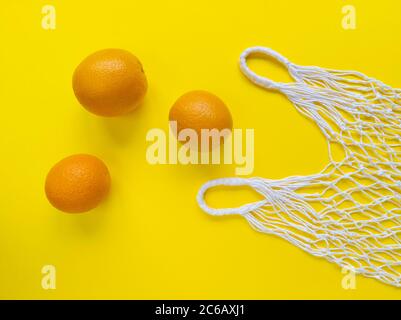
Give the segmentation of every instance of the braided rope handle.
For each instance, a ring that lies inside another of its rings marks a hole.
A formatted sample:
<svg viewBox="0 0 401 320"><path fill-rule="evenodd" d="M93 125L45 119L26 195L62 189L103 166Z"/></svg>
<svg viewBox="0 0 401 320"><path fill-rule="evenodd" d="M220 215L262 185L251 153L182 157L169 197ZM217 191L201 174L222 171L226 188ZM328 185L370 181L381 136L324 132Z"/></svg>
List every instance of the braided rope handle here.
<svg viewBox="0 0 401 320"><path fill-rule="evenodd" d="M206 203L205 199L205 195L208 190L214 187L221 186L249 186L254 189L254 184L252 179L238 178L223 178L209 181L204 184L200 189L197 195L197 201L200 207L208 214L218 216L223 215L238 214L242 215L258 209L264 206L267 202L266 200L262 200L234 208L226 208L218 209L209 207Z"/></svg>
<svg viewBox="0 0 401 320"><path fill-rule="evenodd" d="M300 81L295 70L295 65L291 62L285 57L279 53L269 48L257 46L255 47L251 47L243 51L240 57L240 68L243 73L249 80L257 85L268 89L281 91L285 87L289 84L274 81L268 78L260 76L250 69L247 63L247 59L252 55L257 54L261 54L265 56L271 57L278 61L286 67L289 73L294 79L296 81Z"/></svg>

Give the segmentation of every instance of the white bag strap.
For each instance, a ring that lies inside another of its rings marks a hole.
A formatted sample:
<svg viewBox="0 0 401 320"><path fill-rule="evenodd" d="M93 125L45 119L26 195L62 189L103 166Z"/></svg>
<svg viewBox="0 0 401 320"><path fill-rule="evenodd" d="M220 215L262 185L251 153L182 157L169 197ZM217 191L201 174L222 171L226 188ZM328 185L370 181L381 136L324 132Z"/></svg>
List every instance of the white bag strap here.
<svg viewBox="0 0 401 320"><path fill-rule="evenodd" d="M296 73L294 69L295 65L288 60L288 59L272 49L258 46L246 49L241 55L240 58L240 67L241 71L245 74L247 78L257 85L268 89L281 91L283 88L288 86L288 83L275 82L268 78L260 76L250 69L247 63L247 60L251 55L260 54L271 57L278 61L286 67L289 73L294 79L295 81L299 80Z"/></svg>
<svg viewBox="0 0 401 320"><path fill-rule="evenodd" d="M200 207L207 213L211 215L223 215L238 214L242 215L248 213L264 206L267 202L266 200L262 200L234 208L226 208L218 209L209 207L206 203L205 199L205 195L208 190L214 187L221 186L248 186L252 188L256 191L253 179L239 178L223 178L209 181L204 184L200 189L197 196L197 201Z"/></svg>

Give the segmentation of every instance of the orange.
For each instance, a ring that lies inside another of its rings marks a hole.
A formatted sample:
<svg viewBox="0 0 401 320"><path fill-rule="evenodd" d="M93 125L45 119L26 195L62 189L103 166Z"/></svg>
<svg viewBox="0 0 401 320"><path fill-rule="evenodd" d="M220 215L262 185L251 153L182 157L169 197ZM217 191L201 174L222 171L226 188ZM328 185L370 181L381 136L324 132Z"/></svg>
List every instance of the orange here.
<svg viewBox="0 0 401 320"><path fill-rule="evenodd" d="M169 117L169 121L175 121L177 126L177 133L184 129L191 129L195 130L198 136L198 148L200 145L201 129L216 129L220 131L224 129L232 130L232 119L230 111L222 100L215 95L209 92L200 90L191 91L181 96L174 104L170 110Z"/></svg>
<svg viewBox="0 0 401 320"><path fill-rule="evenodd" d="M141 62L134 55L127 51L119 49L106 49L94 53L90 55L81 62L76 69L73 76L73 89L76 96L79 101L86 109L95 114L108 117L124 115L136 109L144 97L147 90L147 80Z"/></svg>
<svg viewBox="0 0 401 320"><path fill-rule="evenodd" d="M67 157L56 164L49 172L46 179L45 190L47 197L51 204L56 208L62 211L70 213L79 213L88 211L98 206L101 201L105 198L109 191L110 187L110 177L109 172L106 166L101 160L94 156L83 154L78 154Z"/></svg>

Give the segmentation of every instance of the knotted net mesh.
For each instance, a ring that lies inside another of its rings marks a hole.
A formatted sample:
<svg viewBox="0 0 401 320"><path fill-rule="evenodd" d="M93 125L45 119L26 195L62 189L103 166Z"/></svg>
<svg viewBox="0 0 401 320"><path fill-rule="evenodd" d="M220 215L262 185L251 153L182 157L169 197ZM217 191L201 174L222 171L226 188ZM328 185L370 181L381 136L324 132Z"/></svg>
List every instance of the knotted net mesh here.
<svg viewBox="0 0 401 320"><path fill-rule="evenodd" d="M254 83L267 89L277 90L286 95L299 112L316 123L327 140L330 163L319 173L309 176L295 176L277 180L258 178L227 178L210 181L200 188L197 200L202 209L212 215L242 214L257 231L278 235L313 255L323 257L341 266L352 268L356 272L395 286L401 286L401 161L401 90L392 88L377 80L355 71L342 71L295 65L271 49L260 47L246 49L241 57L241 70ZM217 209L210 208L204 201L205 191L217 185L247 185L255 189L265 199L239 208ZM295 81L291 83L278 83L259 76L249 69L246 62L247 57L254 53L269 55L284 64Z"/></svg>

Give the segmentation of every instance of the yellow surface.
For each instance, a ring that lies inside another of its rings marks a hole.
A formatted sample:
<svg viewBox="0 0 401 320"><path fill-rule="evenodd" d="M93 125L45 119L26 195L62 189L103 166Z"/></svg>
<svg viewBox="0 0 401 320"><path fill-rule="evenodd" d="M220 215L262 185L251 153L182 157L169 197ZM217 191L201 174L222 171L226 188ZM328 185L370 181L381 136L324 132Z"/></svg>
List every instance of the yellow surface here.
<svg viewBox="0 0 401 320"><path fill-rule="evenodd" d="M341 25L343 1L217 1L213 0L191 1L2 1L0 8L0 90L1 96L0 157L0 298L303 298L400 298L401 290L358 276L356 290L342 290L340 269L324 260L312 257L283 240L254 232L241 217L212 218L197 208L195 196L200 185L209 179L234 175L235 165L203 166L166 165L152 166L146 162L146 131L156 127L166 129L169 108L179 95L189 90L206 89L218 95L230 106L236 128L255 128L255 176L278 178L296 174L311 174L319 171L328 161L324 139L315 126L300 115L284 97L256 88L240 74L236 63L242 50L251 45L268 46L282 53L298 64L311 64L340 69L356 69L396 87L401 87L401 46L397 36L401 31L401 2L397 0L368 1L352 0L357 12L357 30L344 30ZM118 119L98 118L83 109L72 94L71 79L74 68L89 53L107 47L125 48L141 58L149 81L149 90L144 105L131 116ZM50 206L44 195L44 179L50 167L65 156L81 152L95 154L108 164L113 179L112 192L106 203L89 214L79 215L62 214ZM227 205L251 198L250 194L214 192L208 197L212 204ZM52 3L57 11L57 29L50 32L41 28L41 7ZM57 272L57 290L43 290L41 268L48 264L55 265ZM286 78L279 68L256 61L253 66L276 79Z"/></svg>

